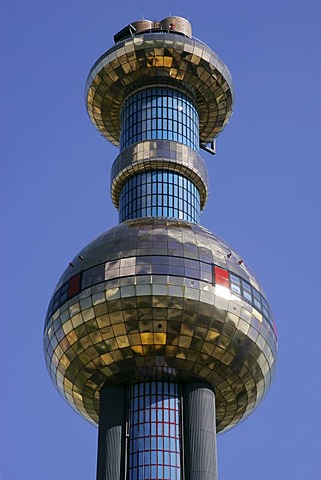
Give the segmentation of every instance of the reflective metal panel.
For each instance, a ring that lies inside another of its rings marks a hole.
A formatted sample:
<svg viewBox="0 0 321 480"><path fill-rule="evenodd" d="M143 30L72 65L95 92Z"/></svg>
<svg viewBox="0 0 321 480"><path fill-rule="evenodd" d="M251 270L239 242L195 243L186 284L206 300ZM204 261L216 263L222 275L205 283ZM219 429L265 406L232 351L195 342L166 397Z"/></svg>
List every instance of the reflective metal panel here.
<svg viewBox="0 0 321 480"><path fill-rule="evenodd" d="M147 172L154 170L165 170L179 173L190 180L197 188L200 194L200 208L203 209L207 200L208 194L208 176L206 164L199 154L187 146L168 140L151 140L153 141L140 142L127 148L120 153L113 164L111 172L111 198L117 210L119 206L119 197L121 189L126 181L138 173Z"/></svg>
<svg viewBox="0 0 321 480"><path fill-rule="evenodd" d="M179 173L187 178L196 186L200 193L200 205L202 210L207 200L208 194L208 174L206 164L200 155L190 148L184 145L173 141L165 140L148 141L140 142L123 150L116 159L113 164L111 174L111 195L114 205L118 210L119 204L119 196L122 187L127 180L136 174L145 171L159 170L161 169Z"/></svg>
<svg viewBox="0 0 321 480"><path fill-rule="evenodd" d="M44 343L47 365L55 384L65 399L83 416L93 422L98 421L100 387L105 384L130 384L153 379L172 380L184 382L200 380L211 384L215 390L217 431L224 431L232 427L251 413L261 401L269 387L275 370L277 342L273 325L264 312L264 308L271 314L264 292L248 266L229 245L201 226L182 221L159 220L150 218L125 222L104 233L80 252L71 263L57 285L50 308L58 308L49 311L44 334ZM64 292L70 285L70 297L64 300ZM214 264L220 268L215 276Z"/></svg>
<svg viewBox="0 0 321 480"><path fill-rule="evenodd" d="M127 96L137 89L153 85L178 87L181 91L185 89L194 96L199 115L199 135L202 143L209 142L218 135L228 122L232 113L234 92L231 76L226 66L212 50L197 39L184 37L171 33L161 32L138 35L124 40L115 45L99 58L92 68L87 80L85 98L89 115L92 121L101 134L113 143L119 145L121 125L120 120L120 109Z"/></svg>

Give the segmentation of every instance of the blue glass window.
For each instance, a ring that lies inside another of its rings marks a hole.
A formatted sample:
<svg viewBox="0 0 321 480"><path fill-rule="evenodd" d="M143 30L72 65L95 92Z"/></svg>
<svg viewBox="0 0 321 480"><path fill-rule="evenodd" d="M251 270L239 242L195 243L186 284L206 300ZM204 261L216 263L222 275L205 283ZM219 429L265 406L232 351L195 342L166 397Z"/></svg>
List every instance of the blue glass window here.
<svg viewBox="0 0 321 480"><path fill-rule="evenodd" d="M179 402L178 385L170 382L151 382L137 384L129 387L129 403L130 407L129 420L129 480L180 480L180 475ZM144 419L138 422L137 417Z"/></svg>
<svg viewBox="0 0 321 480"><path fill-rule="evenodd" d="M191 98L179 91L169 88L151 88L134 93L126 100L121 111L121 123L122 127L120 139L120 146L121 150L134 143L147 140L156 139L173 140L185 144L198 152L199 146L199 118L197 110Z"/></svg>
<svg viewBox="0 0 321 480"><path fill-rule="evenodd" d="M149 216L153 216L182 219L195 223L199 223L200 207L200 194L198 189L191 181L179 174L162 170L158 171L154 171L144 172L129 179L122 188L120 195L119 206L119 221L122 222L130 219Z"/></svg>

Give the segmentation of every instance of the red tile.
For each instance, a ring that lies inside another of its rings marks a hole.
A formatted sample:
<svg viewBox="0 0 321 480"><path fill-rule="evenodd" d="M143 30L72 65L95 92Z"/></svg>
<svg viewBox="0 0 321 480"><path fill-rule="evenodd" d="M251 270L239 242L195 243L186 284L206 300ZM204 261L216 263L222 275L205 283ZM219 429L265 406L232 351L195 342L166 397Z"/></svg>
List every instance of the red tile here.
<svg viewBox="0 0 321 480"><path fill-rule="evenodd" d="M80 289L80 273L70 279L68 283L68 298L70 298L79 293Z"/></svg>
<svg viewBox="0 0 321 480"><path fill-rule="evenodd" d="M214 269L215 280L215 284L220 285L224 287L229 288L229 275L228 271L222 268L215 266Z"/></svg>

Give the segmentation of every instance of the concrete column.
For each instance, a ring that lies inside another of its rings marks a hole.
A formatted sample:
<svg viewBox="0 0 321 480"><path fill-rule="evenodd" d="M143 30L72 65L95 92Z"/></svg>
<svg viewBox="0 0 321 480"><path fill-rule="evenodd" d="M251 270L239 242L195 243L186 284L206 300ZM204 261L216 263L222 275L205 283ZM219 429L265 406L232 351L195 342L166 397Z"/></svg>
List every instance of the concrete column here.
<svg viewBox="0 0 321 480"><path fill-rule="evenodd" d="M126 387L120 386L106 386L101 390L100 397L100 410L99 421L98 444L97 473L97 480L125 480L126 437Z"/></svg>
<svg viewBox="0 0 321 480"><path fill-rule="evenodd" d="M184 436L185 477L185 480L217 480L216 431L215 396L211 386L202 382L195 382L184 386L183 400Z"/></svg>

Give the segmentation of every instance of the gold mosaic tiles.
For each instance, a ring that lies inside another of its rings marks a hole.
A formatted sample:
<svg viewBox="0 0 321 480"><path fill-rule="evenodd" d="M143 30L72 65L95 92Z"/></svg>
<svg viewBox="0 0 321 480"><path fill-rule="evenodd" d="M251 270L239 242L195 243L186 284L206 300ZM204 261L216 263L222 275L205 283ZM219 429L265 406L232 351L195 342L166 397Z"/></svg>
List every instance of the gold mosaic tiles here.
<svg viewBox="0 0 321 480"><path fill-rule="evenodd" d="M169 85L176 86L181 90L185 88L194 98L198 109L200 122L199 127L200 141L205 144L209 142L220 133L228 122L232 113L234 92L231 76L226 66L211 49L197 39L185 37L172 33L163 32L138 35L124 40L115 45L99 58L92 68L87 80L85 98L89 115L92 121L101 134L113 143L118 146L120 134L120 109L126 97L136 89L150 85Z"/></svg>
<svg viewBox="0 0 321 480"><path fill-rule="evenodd" d="M225 286L224 271L230 272L236 288L238 281L253 291L253 303L256 297L266 301L265 295L257 280L245 264L229 245L201 226L181 221L146 218L122 223L103 234L82 250L71 263L61 278L52 298L59 303L48 312L44 334L46 362L53 380L62 395L76 411L93 423L98 422L100 388L105 384L136 383L152 377L180 381L204 380L214 386L217 408L217 432L225 431L247 417L261 401L270 385L275 369L277 342L273 324L246 299Z"/></svg>
<svg viewBox="0 0 321 480"><path fill-rule="evenodd" d="M178 142L166 140L150 140L135 144L127 148L120 153L113 164L111 172L111 197L114 205L118 209L120 191L125 182L132 176L143 171L158 170L163 170L174 171L184 175L195 184L200 193L201 205L201 209L204 208L208 195L208 178L207 167L204 161L200 155L192 149Z"/></svg>

